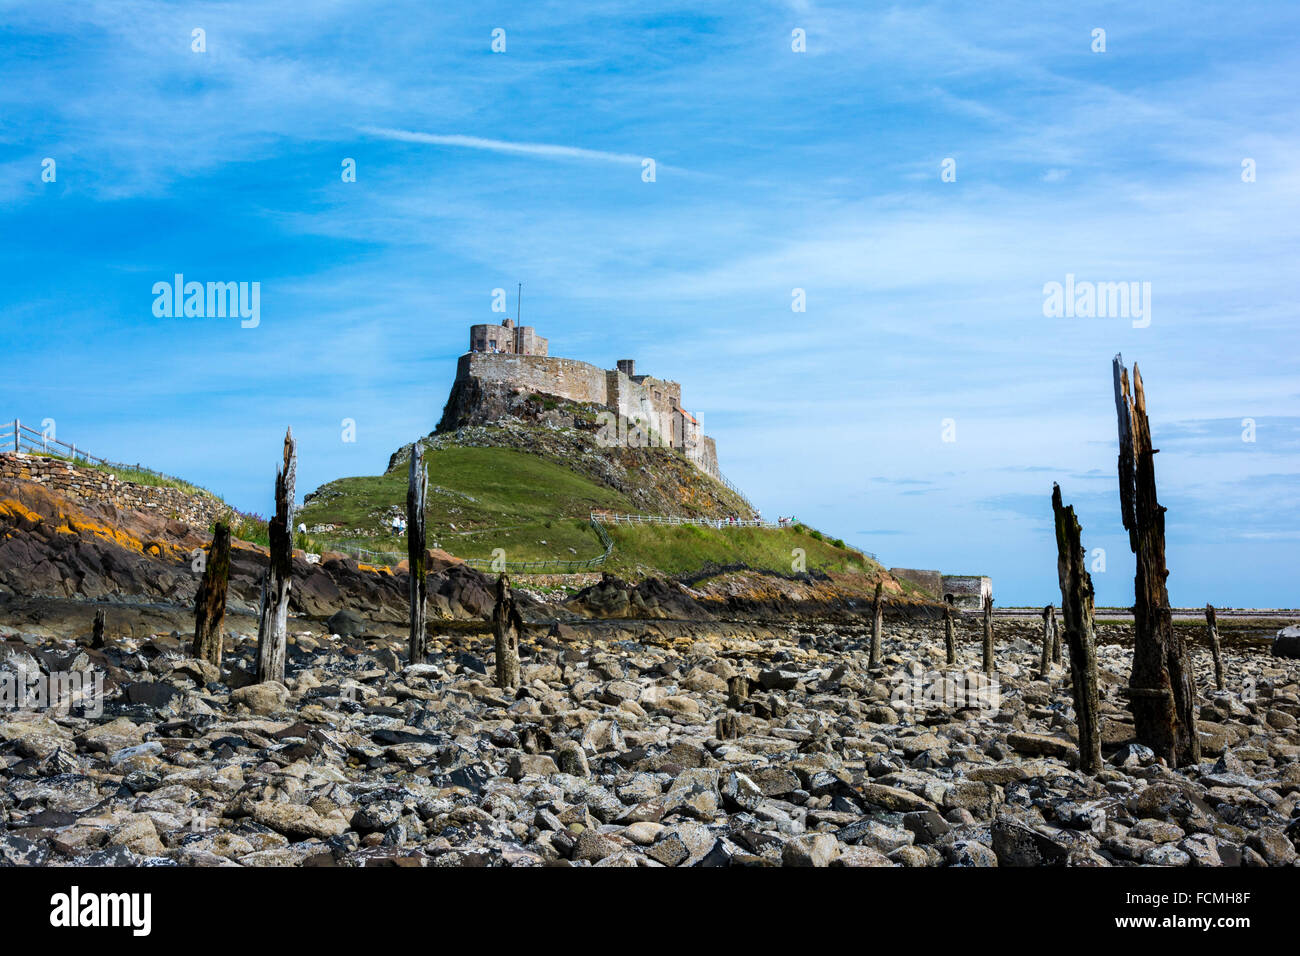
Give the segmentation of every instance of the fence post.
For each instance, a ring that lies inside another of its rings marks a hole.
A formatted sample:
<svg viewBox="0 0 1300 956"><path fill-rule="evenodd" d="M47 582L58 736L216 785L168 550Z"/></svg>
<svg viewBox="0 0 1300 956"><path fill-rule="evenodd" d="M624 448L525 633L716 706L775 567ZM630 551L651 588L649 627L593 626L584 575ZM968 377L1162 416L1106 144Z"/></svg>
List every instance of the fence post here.
<svg viewBox="0 0 1300 956"><path fill-rule="evenodd" d="M14 424L14 451L16 455L19 451L20 429L20 420L15 417Z"/></svg>
<svg viewBox="0 0 1300 956"><path fill-rule="evenodd" d="M424 466L423 445L417 441L412 447L408 465L408 487L406 496L410 626L408 650L409 663L413 665L424 661L426 645L426 617L427 587L425 574L426 538L425 512L427 489L427 473Z"/></svg>

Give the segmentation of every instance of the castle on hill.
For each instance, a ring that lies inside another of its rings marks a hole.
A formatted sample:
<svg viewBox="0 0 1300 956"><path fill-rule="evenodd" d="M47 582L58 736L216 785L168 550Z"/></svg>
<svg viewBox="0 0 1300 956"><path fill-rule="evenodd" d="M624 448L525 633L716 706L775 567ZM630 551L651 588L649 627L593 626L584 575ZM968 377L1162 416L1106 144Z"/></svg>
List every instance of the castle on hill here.
<svg viewBox="0 0 1300 956"><path fill-rule="evenodd" d="M500 417L520 395L540 394L573 402L600 405L619 419L618 434L629 433L649 440L628 442L659 445L676 450L706 473L719 478L715 439L703 434L699 421L681 405L681 383L635 373L635 359L618 359L615 369L602 369L586 362L548 356L549 340L537 335L533 326L519 326L507 317L500 325L476 324L471 326L469 351L459 358L456 379L438 430L443 431L469 424L480 424Z"/></svg>

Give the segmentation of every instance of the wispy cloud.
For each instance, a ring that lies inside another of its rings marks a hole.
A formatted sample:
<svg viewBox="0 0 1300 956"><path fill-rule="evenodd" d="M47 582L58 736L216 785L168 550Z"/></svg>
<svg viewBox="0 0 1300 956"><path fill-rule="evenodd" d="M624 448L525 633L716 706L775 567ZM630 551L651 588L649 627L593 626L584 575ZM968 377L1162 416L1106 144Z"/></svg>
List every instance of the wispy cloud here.
<svg viewBox="0 0 1300 956"><path fill-rule="evenodd" d="M278 435L289 420L303 437L300 485L381 469L389 451L434 424L471 322L492 321L490 290L524 281L524 309L558 354L606 365L623 356L683 384L685 402L718 440L724 469L771 514L793 513L826 530L861 528L856 543L895 565L987 570L1003 600L1035 601L1056 586L1048 497L1054 479L1082 507L1088 539L1127 552L1113 497L1116 434L1108 362L1117 350L1140 363L1149 386L1162 501L1169 504L1174 600L1262 603L1285 589L1299 507L1290 475L1299 469L1300 355L1291 275L1300 241L1300 110L1294 98L1300 13L1288 3L1212 1L1201 13L1112 6L1093 14L1015 0L999 18L954 1L869 6L847 0L697 6L678 0L599 0L585 5L500 3L432 13L424 0L330 0L305 19L293 7L241 0L191 9L160 0L93 0L66 6L0 0L0 252L8 266L0 310L14 352L2 414L53 418L90 448L180 472L265 512ZM151 317L149 283L182 271L197 278L261 280L264 321L257 331ZM1086 279L1152 281L1153 325L1044 319L1041 287L1070 273ZM1124 603L1132 582L1112 567L1095 581L1101 603ZM49 354L71 367L112 367L114 376L49 377ZM1089 52L1091 27L1107 27L1109 53ZM489 27L508 30L509 53L491 53ZM357 419L358 444L337 440L342 417ZM41 182L39 161L58 159L58 182ZM957 158L957 182L941 183L939 162ZM791 51L793 28L807 29L808 53ZM191 52L191 29L202 26L209 52ZM1240 180L1242 158L1257 160L1258 181ZM644 157L669 174L641 183ZM357 162L356 183L339 179L345 156ZM940 422L955 419L957 442L941 442ZM791 311L793 288L805 290L807 312ZM1258 423L1256 442L1242 441L1245 418Z"/></svg>
<svg viewBox="0 0 1300 956"><path fill-rule="evenodd" d="M529 156L555 160L570 160L603 162L641 165L647 156L589 149L580 147L553 144L512 142L458 134L437 134L415 131L377 127L361 127L362 133L396 141L463 148L515 155Z"/></svg>

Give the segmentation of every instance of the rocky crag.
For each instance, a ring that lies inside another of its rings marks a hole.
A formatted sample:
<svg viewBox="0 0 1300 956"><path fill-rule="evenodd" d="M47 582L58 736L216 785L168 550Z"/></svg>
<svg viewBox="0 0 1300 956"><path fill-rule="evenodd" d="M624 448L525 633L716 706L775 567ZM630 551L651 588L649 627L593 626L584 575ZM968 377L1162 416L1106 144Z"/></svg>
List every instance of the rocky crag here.
<svg viewBox="0 0 1300 956"><path fill-rule="evenodd" d="M724 518L728 515L752 516L752 507L746 500L669 448L609 446L601 441L600 405L578 403L502 388L488 396L475 396L472 413L453 418L461 424L431 433L423 441L429 450L452 446L508 448L545 458L627 496L639 513ZM389 472L409 459L411 444L400 447L389 459ZM330 493L329 484L315 494ZM454 391L448 406L458 401Z"/></svg>

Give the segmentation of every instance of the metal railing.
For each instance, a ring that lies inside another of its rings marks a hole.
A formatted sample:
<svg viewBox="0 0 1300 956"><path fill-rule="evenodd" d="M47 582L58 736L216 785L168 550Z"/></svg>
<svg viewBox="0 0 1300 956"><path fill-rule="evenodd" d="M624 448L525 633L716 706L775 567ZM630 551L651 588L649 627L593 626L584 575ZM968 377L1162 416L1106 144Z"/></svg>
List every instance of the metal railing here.
<svg viewBox="0 0 1300 956"><path fill-rule="evenodd" d="M714 477L743 501L753 514L759 514L758 510L736 484L729 479L719 470L714 475Z"/></svg>
<svg viewBox="0 0 1300 956"><path fill-rule="evenodd" d="M137 464L132 465L95 456L74 444L59 440L44 431L39 431L21 423L19 419L0 423L0 454L29 454L68 462L73 464L80 463L148 476L163 482L168 482L217 497L214 493L183 479ZM131 477L125 477L120 480L131 481Z"/></svg>

